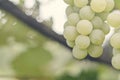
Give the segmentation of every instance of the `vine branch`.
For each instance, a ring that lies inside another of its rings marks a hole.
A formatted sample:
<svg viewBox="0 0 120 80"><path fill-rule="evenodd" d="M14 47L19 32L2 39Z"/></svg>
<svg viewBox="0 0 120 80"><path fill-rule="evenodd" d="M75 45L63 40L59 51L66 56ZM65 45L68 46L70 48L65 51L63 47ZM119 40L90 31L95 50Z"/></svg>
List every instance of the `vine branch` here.
<svg viewBox="0 0 120 80"><path fill-rule="evenodd" d="M58 42L71 50L71 48L67 46L66 42L63 36L61 35L59 35L55 32L46 26L41 23L37 22L37 20L36 20L30 16L26 15L24 12L11 2L7 0L0 0L0 8L5 10L6 11L10 13L17 18L28 25L30 25L28 26L39 32L45 36L49 38ZM92 61L101 63L106 64L112 67L111 62L111 60L112 56L110 55L112 51L112 49L109 45L107 42L104 48L103 54L100 58L96 59L89 56L88 55L87 59Z"/></svg>

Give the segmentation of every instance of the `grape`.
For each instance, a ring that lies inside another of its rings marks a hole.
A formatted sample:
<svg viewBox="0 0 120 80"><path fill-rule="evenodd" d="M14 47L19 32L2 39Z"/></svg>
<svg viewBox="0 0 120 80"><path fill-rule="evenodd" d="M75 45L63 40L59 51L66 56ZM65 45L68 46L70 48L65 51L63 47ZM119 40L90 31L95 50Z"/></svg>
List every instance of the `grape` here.
<svg viewBox="0 0 120 80"><path fill-rule="evenodd" d="M69 26L65 28L63 34L66 39L72 41L74 41L78 35L78 32L77 32L75 27L73 26Z"/></svg>
<svg viewBox="0 0 120 80"><path fill-rule="evenodd" d="M93 11L97 13L103 12L105 10L107 3L105 0L91 0L91 3L90 4Z"/></svg>
<svg viewBox="0 0 120 80"><path fill-rule="evenodd" d="M74 4L75 6L80 8L88 4L88 0L74 0Z"/></svg>
<svg viewBox="0 0 120 80"><path fill-rule="evenodd" d="M72 6L68 6L66 9L66 14L68 17L71 13L75 12L74 11Z"/></svg>
<svg viewBox="0 0 120 80"><path fill-rule="evenodd" d="M80 18L79 19L79 14L75 13L71 13L68 17L68 22L74 25L75 25L79 22Z"/></svg>
<svg viewBox="0 0 120 80"><path fill-rule="evenodd" d="M73 48L75 45L75 41L71 41L67 40L66 42L69 47Z"/></svg>
<svg viewBox="0 0 120 80"><path fill-rule="evenodd" d="M104 32L98 29L94 29L96 30L93 30L89 36L92 43L96 45L102 45L103 42L105 38L105 34L103 33Z"/></svg>
<svg viewBox="0 0 120 80"><path fill-rule="evenodd" d="M88 49L88 52L91 57L97 58L101 56L103 52L103 49L101 45L97 46L98 45L90 45Z"/></svg>
<svg viewBox="0 0 120 80"><path fill-rule="evenodd" d="M79 9L80 10L78 7L74 6L73 7L74 12L79 13Z"/></svg>
<svg viewBox="0 0 120 80"><path fill-rule="evenodd" d="M92 23L90 21L86 20L80 20L77 25L77 30L80 34L85 35L86 35L90 34L93 28Z"/></svg>
<svg viewBox="0 0 120 80"><path fill-rule="evenodd" d="M69 26L75 26L67 21L64 23L64 29Z"/></svg>
<svg viewBox="0 0 120 80"><path fill-rule="evenodd" d="M120 49L113 48L113 56L117 54L120 54Z"/></svg>
<svg viewBox="0 0 120 80"><path fill-rule="evenodd" d="M94 29L101 29L102 25L103 27L103 22L101 18L97 16L95 16L91 21L93 25Z"/></svg>
<svg viewBox="0 0 120 80"><path fill-rule="evenodd" d="M94 16L95 14L90 7L91 6L86 6L82 8L81 8L79 13L80 15L81 20L82 19L91 20Z"/></svg>
<svg viewBox="0 0 120 80"><path fill-rule="evenodd" d="M110 39L110 43L112 46L112 47L116 48L120 48L120 33L115 33Z"/></svg>
<svg viewBox="0 0 120 80"><path fill-rule="evenodd" d="M74 5L74 0L64 0L65 3L70 5Z"/></svg>
<svg viewBox="0 0 120 80"><path fill-rule="evenodd" d="M110 11L114 8L115 2L114 4L114 0L106 0L107 4L105 10L105 11L109 12Z"/></svg>
<svg viewBox="0 0 120 80"><path fill-rule="evenodd" d="M87 55L87 50L80 49L78 46L75 46L72 51L73 52L73 56L77 59L84 59Z"/></svg>
<svg viewBox="0 0 120 80"><path fill-rule="evenodd" d="M108 34L110 32L110 28L108 24L107 23L103 23L103 24L102 28L101 28L104 33L104 34Z"/></svg>
<svg viewBox="0 0 120 80"><path fill-rule="evenodd" d="M76 38L75 43L80 49L87 49L87 48L90 44L90 40L88 36L80 35Z"/></svg>
<svg viewBox="0 0 120 80"><path fill-rule="evenodd" d="M120 26L120 12L115 12L117 11L110 13L107 18L108 23L113 27L116 28Z"/></svg>
<svg viewBox="0 0 120 80"><path fill-rule="evenodd" d="M120 54L117 54L113 56L112 59L112 63L113 67L119 70L120 70Z"/></svg>
<svg viewBox="0 0 120 80"><path fill-rule="evenodd" d="M104 21L106 20L109 13L110 12L104 12L100 13L95 14L98 16Z"/></svg>

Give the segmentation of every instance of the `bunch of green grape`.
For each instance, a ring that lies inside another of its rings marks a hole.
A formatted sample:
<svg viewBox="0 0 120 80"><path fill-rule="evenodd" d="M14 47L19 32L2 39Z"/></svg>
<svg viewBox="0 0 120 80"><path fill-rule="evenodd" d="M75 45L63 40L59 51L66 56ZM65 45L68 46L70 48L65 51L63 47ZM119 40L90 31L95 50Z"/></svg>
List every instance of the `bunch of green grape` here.
<svg viewBox="0 0 120 80"><path fill-rule="evenodd" d="M107 18L107 22L115 29L115 32L110 39L110 43L113 48L113 52L112 63L113 67L120 70L120 12L118 11L114 11L110 13Z"/></svg>
<svg viewBox="0 0 120 80"><path fill-rule="evenodd" d="M66 11L67 20L64 25L64 30L63 34L69 47L73 48L72 52L74 57L77 59L81 59L79 60L86 58L87 56L88 55L94 58L97 58L101 56L103 52L103 47L102 47L105 37L109 32L110 31L110 27L106 22L108 16L113 9L115 4L114 1L115 0L64 0L65 3L68 4L68 8L67 6Z"/></svg>

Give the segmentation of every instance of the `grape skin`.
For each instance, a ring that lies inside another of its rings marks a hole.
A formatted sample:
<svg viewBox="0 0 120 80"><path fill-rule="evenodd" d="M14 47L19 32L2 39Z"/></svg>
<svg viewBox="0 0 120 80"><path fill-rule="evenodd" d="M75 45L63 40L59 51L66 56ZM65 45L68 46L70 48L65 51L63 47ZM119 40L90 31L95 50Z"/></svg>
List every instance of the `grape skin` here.
<svg viewBox="0 0 120 80"><path fill-rule="evenodd" d="M108 15L109 15L109 12L100 12L102 13L97 13L96 16L100 17L104 22L106 20Z"/></svg>
<svg viewBox="0 0 120 80"><path fill-rule="evenodd" d="M90 44L90 40L88 36L80 35L76 38L75 43L80 49L87 49L88 48Z"/></svg>
<svg viewBox="0 0 120 80"><path fill-rule="evenodd" d="M116 48L120 48L120 31L119 33L115 33L110 39L110 43L112 47Z"/></svg>
<svg viewBox="0 0 120 80"><path fill-rule="evenodd" d="M102 28L101 28L104 33L104 34L108 34L110 32L110 28L108 24L107 23L103 23L103 24Z"/></svg>
<svg viewBox="0 0 120 80"><path fill-rule="evenodd" d="M79 22L80 18L79 19L79 14L75 13L71 13L68 17L68 22L74 25L75 25Z"/></svg>
<svg viewBox="0 0 120 80"><path fill-rule="evenodd" d="M120 26L120 12L115 12L117 11L110 13L107 18L107 22L113 27L116 28Z"/></svg>
<svg viewBox="0 0 120 80"><path fill-rule="evenodd" d="M93 29L93 26L91 22L87 20L80 20L77 25L77 30L80 34L85 35L89 35Z"/></svg>
<svg viewBox="0 0 120 80"><path fill-rule="evenodd" d="M113 9L115 5L114 0L106 0L107 4L105 10L107 12L111 11Z"/></svg>
<svg viewBox="0 0 120 80"><path fill-rule="evenodd" d="M120 49L113 48L113 56L117 54L120 54Z"/></svg>
<svg viewBox="0 0 120 80"><path fill-rule="evenodd" d="M80 9L79 14L81 19L91 20L94 16L95 14L92 10L90 6L84 6L84 7Z"/></svg>
<svg viewBox="0 0 120 80"><path fill-rule="evenodd" d="M72 48L75 46L75 41L72 41L66 40L67 45Z"/></svg>
<svg viewBox="0 0 120 80"><path fill-rule="evenodd" d="M90 4L93 11L97 13L103 12L105 10L107 3L105 0L91 0L91 3Z"/></svg>
<svg viewBox="0 0 120 80"><path fill-rule="evenodd" d="M77 29L73 26L69 26L65 28L63 34L65 38L66 39L72 41L74 41L79 34L78 33L76 30Z"/></svg>
<svg viewBox="0 0 120 80"><path fill-rule="evenodd" d="M98 29L94 29L96 30L93 30L89 36L92 43L96 45L102 45L103 42L105 38L105 34L103 33L104 32Z"/></svg>
<svg viewBox="0 0 120 80"><path fill-rule="evenodd" d="M70 5L74 5L74 0L64 0L65 3Z"/></svg>
<svg viewBox="0 0 120 80"><path fill-rule="evenodd" d="M103 27L103 22L101 18L97 16L95 16L91 21L93 25L94 29L101 29L102 25Z"/></svg>
<svg viewBox="0 0 120 80"><path fill-rule="evenodd" d="M112 61L111 61L114 68L115 68L119 70L120 70L120 54L117 54L112 57Z"/></svg>
<svg viewBox="0 0 120 80"><path fill-rule="evenodd" d="M75 12L74 11L72 6L68 6L66 9L66 14L68 17L71 13Z"/></svg>
<svg viewBox="0 0 120 80"><path fill-rule="evenodd" d="M91 57L97 58L101 56L103 52L103 49L101 45L97 46L98 45L93 45L91 44L88 49L88 52Z"/></svg>
<svg viewBox="0 0 120 80"><path fill-rule="evenodd" d="M74 46L73 51L72 49L73 57L75 57L77 59L84 59L87 55L87 50L80 49L78 46Z"/></svg>
<svg viewBox="0 0 120 80"><path fill-rule="evenodd" d="M88 4L88 0L74 0L74 4L75 6L80 8Z"/></svg>

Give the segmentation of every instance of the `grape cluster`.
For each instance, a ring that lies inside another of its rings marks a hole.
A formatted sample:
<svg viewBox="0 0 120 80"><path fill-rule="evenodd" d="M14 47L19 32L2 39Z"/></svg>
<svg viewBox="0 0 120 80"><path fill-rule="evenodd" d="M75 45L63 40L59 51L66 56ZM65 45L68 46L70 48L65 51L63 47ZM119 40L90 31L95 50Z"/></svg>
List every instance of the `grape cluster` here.
<svg viewBox="0 0 120 80"><path fill-rule="evenodd" d="M118 11L114 11L110 13L107 18L107 22L115 29L115 32L110 39L110 43L113 48L113 52L112 63L113 67L120 70L120 12Z"/></svg>
<svg viewBox="0 0 120 80"><path fill-rule="evenodd" d="M73 48L72 53L73 51L73 56L77 59L84 59L88 54L92 57L97 58L101 56L103 52L103 49L102 45L104 41L106 35L109 33L110 29L109 25L106 23L107 17L114 7L114 0L64 0L65 3L69 5L68 6L66 9L67 20L64 25L64 30L63 34L69 47ZM111 20L110 19L107 20L110 20L109 23L111 23Z"/></svg>

